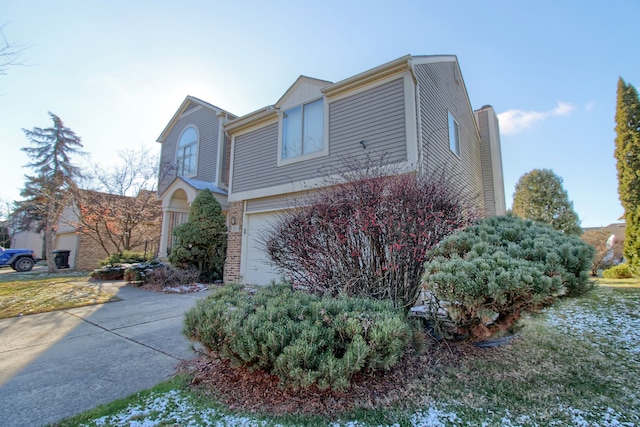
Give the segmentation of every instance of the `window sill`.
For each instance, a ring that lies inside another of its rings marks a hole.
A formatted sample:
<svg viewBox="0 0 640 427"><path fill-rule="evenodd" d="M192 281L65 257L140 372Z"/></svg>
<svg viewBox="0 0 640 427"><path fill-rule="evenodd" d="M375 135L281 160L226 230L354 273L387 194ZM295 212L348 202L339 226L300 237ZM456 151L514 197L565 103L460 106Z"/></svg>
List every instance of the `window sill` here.
<svg viewBox="0 0 640 427"><path fill-rule="evenodd" d="M278 158L277 166L279 167L306 161L314 159L321 157L325 157L328 156L328 148L323 150L291 158L283 159Z"/></svg>

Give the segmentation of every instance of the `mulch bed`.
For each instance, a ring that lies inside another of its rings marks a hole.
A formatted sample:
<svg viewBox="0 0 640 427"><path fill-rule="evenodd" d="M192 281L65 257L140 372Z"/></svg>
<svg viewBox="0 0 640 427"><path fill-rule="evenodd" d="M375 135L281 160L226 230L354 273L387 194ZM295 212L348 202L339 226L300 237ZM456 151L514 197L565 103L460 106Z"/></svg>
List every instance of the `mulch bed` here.
<svg viewBox="0 0 640 427"><path fill-rule="evenodd" d="M322 390L317 387L302 389L285 388L280 385L278 377L262 371L251 371L245 368L233 366L228 360L222 360L209 355L204 355L194 361L185 361L180 368L179 372L189 372L192 376L192 387L226 405L232 410L273 415L293 414L316 415L336 417L357 408L406 407L419 403L429 382L437 380L437 371L446 366L452 366L469 357L479 357L484 351L468 343L438 343L432 342L422 356L406 355L400 364L388 371L384 372L357 375L353 378L351 387L345 391Z"/></svg>

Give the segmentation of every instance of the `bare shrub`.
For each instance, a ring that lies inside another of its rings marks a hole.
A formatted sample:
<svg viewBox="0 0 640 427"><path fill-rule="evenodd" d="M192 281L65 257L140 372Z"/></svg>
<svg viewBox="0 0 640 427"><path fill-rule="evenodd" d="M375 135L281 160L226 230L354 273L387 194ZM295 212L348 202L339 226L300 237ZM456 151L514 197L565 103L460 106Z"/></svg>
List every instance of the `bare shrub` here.
<svg viewBox="0 0 640 427"><path fill-rule="evenodd" d="M164 266L148 272L145 279L145 282L148 287L154 288L160 290L182 285L190 285L196 283L199 277L199 271L195 268L191 268L187 269Z"/></svg>
<svg viewBox="0 0 640 427"><path fill-rule="evenodd" d="M320 295L333 295L365 296L383 300L392 300L395 306L407 309L415 303L421 288L420 284L426 252L443 238L471 223L476 216L470 200L448 182L444 174L426 176L411 172L382 176L367 169L352 169L347 181L328 186L314 193L303 208L286 211L265 239L266 249L271 260L293 284Z"/></svg>

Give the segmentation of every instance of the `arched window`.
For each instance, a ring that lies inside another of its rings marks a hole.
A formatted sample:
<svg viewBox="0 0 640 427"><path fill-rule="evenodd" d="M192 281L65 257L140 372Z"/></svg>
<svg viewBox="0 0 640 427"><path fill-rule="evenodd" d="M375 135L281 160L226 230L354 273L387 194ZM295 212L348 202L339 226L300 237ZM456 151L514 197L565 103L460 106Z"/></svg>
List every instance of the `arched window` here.
<svg viewBox="0 0 640 427"><path fill-rule="evenodd" d="M196 127L190 126L185 129L180 136L177 153L177 175L187 177L196 175L197 167L198 139L198 133Z"/></svg>

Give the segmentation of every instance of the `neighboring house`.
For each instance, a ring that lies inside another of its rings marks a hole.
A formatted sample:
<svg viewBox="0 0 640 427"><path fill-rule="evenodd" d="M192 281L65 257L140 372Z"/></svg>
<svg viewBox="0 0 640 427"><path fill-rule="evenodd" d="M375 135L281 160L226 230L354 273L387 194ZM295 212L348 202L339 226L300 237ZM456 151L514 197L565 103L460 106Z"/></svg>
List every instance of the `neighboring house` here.
<svg viewBox="0 0 640 427"><path fill-rule="evenodd" d="M622 251L625 238L626 228L626 222L620 222L618 223L612 223L603 227L588 227L583 229L584 232L592 230L600 231L601 230L610 234L606 242L606 247L608 248L608 252L603 261L612 263L614 265L624 261L622 255ZM623 217L619 219L625 219Z"/></svg>
<svg viewBox="0 0 640 427"><path fill-rule="evenodd" d="M101 260L106 259L110 253L119 252L118 245L123 243L114 241L122 238L117 231L116 216L128 206L132 205L125 200L134 198L92 191L83 190L83 201L91 204L93 209L100 206L107 207L99 217L93 211L94 219L88 214L81 218L86 211L75 206L66 206L57 225L54 250L69 250L69 268L80 270L92 270L98 267ZM137 218L138 223L127 238L133 252L146 252L152 256L157 253L160 235L160 210L156 208L155 213L150 209L151 216L143 219ZM33 250L39 258L45 258L44 247L42 235L31 231L21 231L15 233L12 239L12 247L22 247ZM147 200L153 199L157 204L155 195L141 194ZM111 227L111 231L114 235L110 237L106 227ZM115 211L110 213L108 209Z"/></svg>
<svg viewBox="0 0 640 427"><path fill-rule="evenodd" d="M192 97L187 97L158 140L162 145L162 162L175 162L175 177L161 181L159 193L164 211L160 256L167 256L171 245L170 232L174 226L186 220L189 205L200 188L211 188L227 214L228 246L224 281L241 281L248 284L266 284L279 276L270 266L261 242L263 232L282 210L294 207L299 196L327 183L327 179L343 170L346 160L382 159L397 170L424 173L444 172L487 216L504 214L506 210L498 122L493 107L485 106L473 112L456 56L412 56L408 55L336 83L300 76L276 103L241 117L236 117L225 111Z"/></svg>

